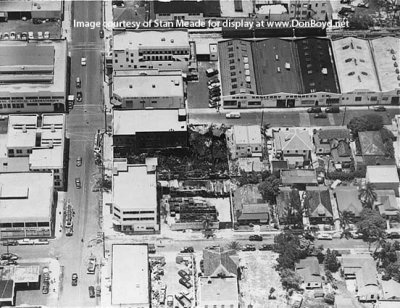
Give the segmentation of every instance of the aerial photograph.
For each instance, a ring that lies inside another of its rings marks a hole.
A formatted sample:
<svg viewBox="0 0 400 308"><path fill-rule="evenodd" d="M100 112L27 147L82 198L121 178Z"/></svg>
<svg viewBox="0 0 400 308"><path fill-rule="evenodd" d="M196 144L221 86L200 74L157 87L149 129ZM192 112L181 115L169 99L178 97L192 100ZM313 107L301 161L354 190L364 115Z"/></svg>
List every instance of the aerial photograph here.
<svg viewBox="0 0 400 308"><path fill-rule="evenodd" d="M400 0L0 0L0 307L41 308L65 307L146 308L400 308Z"/></svg>

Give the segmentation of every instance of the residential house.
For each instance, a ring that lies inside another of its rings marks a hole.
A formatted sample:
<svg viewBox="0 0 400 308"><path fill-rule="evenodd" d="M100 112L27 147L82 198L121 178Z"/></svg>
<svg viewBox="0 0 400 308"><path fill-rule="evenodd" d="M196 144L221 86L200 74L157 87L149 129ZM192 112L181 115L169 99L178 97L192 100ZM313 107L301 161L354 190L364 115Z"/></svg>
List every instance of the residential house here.
<svg viewBox="0 0 400 308"><path fill-rule="evenodd" d="M235 250L225 250L221 247L210 249L203 249L204 271L204 277L240 277L239 264L239 257Z"/></svg>
<svg viewBox="0 0 400 308"><path fill-rule="evenodd" d="M286 224L290 224L291 222L287 220L288 216L288 212L290 211L291 205L292 200L295 199L296 201L297 202L301 204L301 201L299 192L297 189L293 189L290 187L281 187L280 190L279 194L277 197L277 204L276 208L279 221L279 223L284 225Z"/></svg>
<svg viewBox="0 0 400 308"><path fill-rule="evenodd" d="M337 186L334 191L334 195L336 198L338 209L340 213L346 212L351 212L354 216L355 219L359 218L361 212L363 208L361 201L359 199L359 192L357 187L351 186Z"/></svg>
<svg viewBox="0 0 400 308"><path fill-rule="evenodd" d="M379 211L382 217L386 218L390 221L390 218L395 218L400 212L400 208L398 204L396 199L395 192L392 190L375 190L375 191L377 195L377 199L374 203L375 209L376 207Z"/></svg>
<svg viewBox="0 0 400 308"><path fill-rule="evenodd" d="M396 197L399 197L399 187L400 183L399 176L397 171L397 167L394 165L384 165L382 166L367 166L366 177L366 181L374 185L375 189L380 190L394 190Z"/></svg>
<svg viewBox="0 0 400 308"><path fill-rule="evenodd" d="M231 157L233 159L245 157L262 157L262 137L259 125L253 125L251 126L234 126L232 129L232 136L228 137L227 141L232 143Z"/></svg>
<svg viewBox="0 0 400 308"><path fill-rule="evenodd" d="M246 225L250 224L250 223L259 225L260 224L267 224L269 220L269 205L265 203L261 204L247 204L243 205L241 210L238 211L237 216L237 222L241 225Z"/></svg>
<svg viewBox="0 0 400 308"><path fill-rule="evenodd" d="M325 187L311 187L306 187L306 190L304 200L304 208L308 210L308 215L310 223L314 225L317 224L333 224L333 213L330 194L329 190Z"/></svg>
<svg viewBox="0 0 400 308"><path fill-rule="evenodd" d="M359 141L361 153L361 158L359 154L357 158L356 156L357 165L373 166L374 165L391 165L395 164L395 160L391 158L386 157L386 152L382 137L380 131L368 131L364 132L359 132Z"/></svg>
<svg viewBox="0 0 400 308"><path fill-rule="evenodd" d="M346 255L341 258L341 264L345 278L346 279L355 279L355 289L358 300L362 302L375 301L380 298L380 292L378 284L377 275L376 265L374 259L369 255Z"/></svg>
<svg viewBox="0 0 400 308"><path fill-rule="evenodd" d="M306 289L309 289L322 288L322 278L320 273L320 269L318 259L315 257L308 257L305 259L303 259L298 262L295 266L296 273L300 275L304 284Z"/></svg>
<svg viewBox="0 0 400 308"><path fill-rule="evenodd" d="M302 190L305 190L305 186L318 185L317 177L316 172L314 169L292 169L290 170L281 170L281 176L282 185L285 186L295 186Z"/></svg>
<svg viewBox="0 0 400 308"><path fill-rule="evenodd" d="M276 160L272 160L271 163L272 172L276 177L280 177L281 173L281 170L285 170L289 169L289 166L287 161Z"/></svg>
<svg viewBox="0 0 400 308"><path fill-rule="evenodd" d="M274 141L275 145L276 155L282 159L288 161L289 167L292 168L296 167L301 166L309 165L311 160L311 154L313 150L313 145L310 136L308 132L304 130L296 129L297 130L280 131L274 134Z"/></svg>

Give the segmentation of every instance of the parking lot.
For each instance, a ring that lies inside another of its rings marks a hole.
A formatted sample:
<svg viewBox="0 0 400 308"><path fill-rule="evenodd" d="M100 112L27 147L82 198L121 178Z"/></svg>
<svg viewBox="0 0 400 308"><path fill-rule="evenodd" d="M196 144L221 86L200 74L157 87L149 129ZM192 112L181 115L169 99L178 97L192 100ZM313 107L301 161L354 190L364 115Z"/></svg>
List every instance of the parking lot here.
<svg viewBox="0 0 400 308"><path fill-rule="evenodd" d="M25 33L33 32L34 38L37 39L38 37L38 32L49 32L50 36L50 39L61 39L61 22L55 22L57 21L51 22L50 21L43 23L35 24L30 20L22 21L24 20L9 20L8 22L4 22L0 23L0 32L2 35L2 39L4 39L4 34L6 33L10 34L11 32L20 33L27 32Z"/></svg>
<svg viewBox="0 0 400 308"><path fill-rule="evenodd" d="M187 90L188 98L188 109L208 108L208 93L207 82L210 78L206 77L206 69L213 68L218 69L218 62L198 62L198 66L199 80L195 81L188 82ZM212 78L219 78L218 75Z"/></svg>

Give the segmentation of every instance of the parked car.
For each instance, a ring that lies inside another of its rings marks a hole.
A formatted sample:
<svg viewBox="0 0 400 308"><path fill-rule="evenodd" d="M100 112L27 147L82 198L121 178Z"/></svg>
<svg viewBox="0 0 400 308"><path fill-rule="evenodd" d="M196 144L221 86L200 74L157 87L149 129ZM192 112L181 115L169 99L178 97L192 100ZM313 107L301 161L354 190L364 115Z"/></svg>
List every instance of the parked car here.
<svg viewBox="0 0 400 308"><path fill-rule="evenodd" d="M351 233L351 237L354 239L361 239L363 238L363 234L359 233L355 231L352 231Z"/></svg>
<svg viewBox="0 0 400 308"><path fill-rule="evenodd" d="M249 238L250 241L262 241L263 239L263 237L259 235L251 235Z"/></svg>
<svg viewBox="0 0 400 308"><path fill-rule="evenodd" d="M391 239L400 239L400 233L396 232L391 232L388 237Z"/></svg>
<svg viewBox="0 0 400 308"><path fill-rule="evenodd" d="M25 238L17 241L19 245L33 245L34 243L31 239Z"/></svg>
<svg viewBox="0 0 400 308"><path fill-rule="evenodd" d="M39 31L38 34L38 39L43 39L43 32Z"/></svg>
<svg viewBox="0 0 400 308"><path fill-rule="evenodd" d="M217 83L218 83L221 81L217 78L213 78L215 79L211 79L207 81L207 84L210 85Z"/></svg>
<svg viewBox="0 0 400 308"><path fill-rule="evenodd" d="M87 58L83 57L81 59L81 64L82 66L86 66L86 59Z"/></svg>
<svg viewBox="0 0 400 308"><path fill-rule="evenodd" d="M42 285L42 294L48 294L49 292L49 284L48 282L44 282Z"/></svg>
<svg viewBox="0 0 400 308"><path fill-rule="evenodd" d="M81 81L80 77L77 77L76 80L76 87L79 88L81 87Z"/></svg>
<svg viewBox="0 0 400 308"><path fill-rule="evenodd" d="M104 31L105 30L101 29L100 28L99 33L100 38L104 38Z"/></svg>
<svg viewBox="0 0 400 308"><path fill-rule="evenodd" d="M325 110L326 113L339 113L340 111L339 107L337 106L333 106L331 107L327 107Z"/></svg>
<svg viewBox="0 0 400 308"><path fill-rule="evenodd" d="M249 244L245 245L242 249L242 251L255 251L256 249L255 245Z"/></svg>
<svg viewBox="0 0 400 308"><path fill-rule="evenodd" d="M306 232L305 234L304 232L304 237L306 240L313 241L315 240L315 236L314 236L310 233Z"/></svg>
<svg viewBox="0 0 400 308"><path fill-rule="evenodd" d="M310 113L318 113L322 112L321 107L311 107L307 109L307 112Z"/></svg>
<svg viewBox="0 0 400 308"><path fill-rule="evenodd" d="M80 90L78 93L77 91L77 100L78 102L82 102L83 98L82 93Z"/></svg>
<svg viewBox="0 0 400 308"><path fill-rule="evenodd" d="M314 116L314 118L327 118L327 115L324 113L315 113Z"/></svg>
<svg viewBox="0 0 400 308"><path fill-rule="evenodd" d="M209 102L208 106L210 107L208 108L213 108L217 107L218 104L215 102Z"/></svg>
<svg viewBox="0 0 400 308"><path fill-rule="evenodd" d="M357 7L362 8L369 8L369 3L359 3L357 6Z"/></svg>
<svg viewBox="0 0 400 308"><path fill-rule="evenodd" d="M27 40L28 39L28 35L27 32L22 32L21 37L22 40Z"/></svg>
<svg viewBox="0 0 400 308"><path fill-rule="evenodd" d="M16 35L16 39L19 40L21 40L21 34L19 31Z"/></svg>
<svg viewBox="0 0 400 308"><path fill-rule="evenodd" d="M241 114L238 112L229 112L231 113L227 113L226 116L227 119L237 119L241 117Z"/></svg>
<svg viewBox="0 0 400 308"><path fill-rule="evenodd" d="M77 273L73 273L72 276L72 286L77 286L78 282L78 277Z"/></svg>
<svg viewBox="0 0 400 308"><path fill-rule="evenodd" d="M190 246L188 247L183 247L180 252L183 253L194 253L194 248Z"/></svg>
<svg viewBox="0 0 400 308"><path fill-rule="evenodd" d="M148 252L149 254L153 254L156 253L156 248L154 244L148 244Z"/></svg>
<svg viewBox="0 0 400 308"><path fill-rule="evenodd" d="M44 39L50 39L50 33L51 32L48 31L44 32Z"/></svg>
<svg viewBox="0 0 400 308"><path fill-rule="evenodd" d="M81 182L80 178L75 178L75 185L77 189L81 189Z"/></svg>
<svg viewBox="0 0 400 308"><path fill-rule="evenodd" d="M211 77L216 75L220 72L216 69L211 68L206 70L206 75L207 77Z"/></svg>
<svg viewBox="0 0 400 308"><path fill-rule="evenodd" d="M10 32L10 40L15 40L16 38L16 33L14 32Z"/></svg>
<svg viewBox="0 0 400 308"><path fill-rule="evenodd" d="M381 112L386 111L386 108L383 106L374 106L374 111Z"/></svg>
<svg viewBox="0 0 400 308"><path fill-rule="evenodd" d="M95 290L94 286L89 286L88 289L89 293L89 297L92 298L96 297L95 296Z"/></svg>
<svg viewBox="0 0 400 308"><path fill-rule="evenodd" d="M46 239L34 239L33 242L34 245L48 245L49 243L50 242Z"/></svg>
<svg viewBox="0 0 400 308"><path fill-rule="evenodd" d="M87 274L95 274L96 264L96 258L92 256L92 257L89 258L87 270Z"/></svg>
<svg viewBox="0 0 400 308"><path fill-rule="evenodd" d="M19 257L16 255L12 253L4 253L2 254L1 255L1 260L18 260Z"/></svg>
<svg viewBox="0 0 400 308"><path fill-rule="evenodd" d="M78 156L80 157L77 157L76 162L76 166L78 167L82 166L82 157Z"/></svg>
<svg viewBox="0 0 400 308"><path fill-rule="evenodd" d="M168 307L173 307L174 303L174 297L172 295L168 295L166 299L167 308Z"/></svg>
<svg viewBox="0 0 400 308"><path fill-rule="evenodd" d="M333 238L330 234L324 233L320 233L322 234L318 234L317 239L320 240L332 240Z"/></svg>
<svg viewBox="0 0 400 308"><path fill-rule="evenodd" d="M7 240L3 242L3 246L17 246L18 244L19 243L15 240Z"/></svg>
<svg viewBox="0 0 400 308"><path fill-rule="evenodd" d="M6 31L3 35L3 39L5 40L9 40L9 33L7 32Z"/></svg>
<svg viewBox="0 0 400 308"><path fill-rule="evenodd" d="M31 41L32 40L34 39L34 35L33 32L28 32L28 37Z"/></svg>
<svg viewBox="0 0 400 308"><path fill-rule="evenodd" d="M178 273L179 276L184 279L188 281L190 280L190 275L184 270L179 270Z"/></svg>
<svg viewBox="0 0 400 308"><path fill-rule="evenodd" d="M192 287L192 284L188 281L183 278L180 278L179 281L179 283L189 289L190 288Z"/></svg>
<svg viewBox="0 0 400 308"><path fill-rule="evenodd" d="M274 244L264 244L260 246L259 249L261 251L273 251L274 249Z"/></svg>
<svg viewBox="0 0 400 308"><path fill-rule="evenodd" d="M220 83L213 83L209 85L208 86L209 91L210 90L214 89L218 88L216 89L220 89Z"/></svg>

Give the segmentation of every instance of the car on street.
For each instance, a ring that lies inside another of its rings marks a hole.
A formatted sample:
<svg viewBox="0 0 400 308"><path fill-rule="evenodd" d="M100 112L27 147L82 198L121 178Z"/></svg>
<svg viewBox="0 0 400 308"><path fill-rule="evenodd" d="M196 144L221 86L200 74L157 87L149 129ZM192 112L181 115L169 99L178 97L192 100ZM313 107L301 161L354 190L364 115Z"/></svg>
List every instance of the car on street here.
<svg viewBox="0 0 400 308"><path fill-rule="evenodd" d="M239 119L241 116L242 115L238 112L229 112L231 113L227 113L226 116L227 119Z"/></svg>
<svg viewBox="0 0 400 308"><path fill-rule="evenodd" d="M315 236L314 236L310 233L306 232L305 234L304 232L304 237L306 240L313 241L315 240Z"/></svg>
<svg viewBox="0 0 400 308"><path fill-rule="evenodd" d="M327 115L324 113L315 113L314 116L314 118L327 118Z"/></svg>
<svg viewBox="0 0 400 308"><path fill-rule="evenodd" d="M34 239L33 242L34 245L48 245L49 243L50 242L46 239Z"/></svg>
<svg viewBox="0 0 400 308"><path fill-rule="evenodd" d="M99 33L100 38L104 38L104 31L105 30L101 29L100 28Z"/></svg>
<svg viewBox="0 0 400 308"><path fill-rule="evenodd" d="M400 239L400 233L396 232L392 232L390 233L389 233L388 237L391 239Z"/></svg>
<svg viewBox="0 0 400 308"><path fill-rule="evenodd" d="M92 256L92 257L89 258L87 270L87 274L95 274L96 264L96 258Z"/></svg>
<svg viewBox="0 0 400 308"><path fill-rule="evenodd" d="M82 102L83 98L82 92L80 91L78 91L77 94L77 100L78 102Z"/></svg>
<svg viewBox="0 0 400 308"><path fill-rule="evenodd" d="M78 167L82 166L82 157L78 156L80 157L77 157L76 162L76 167Z"/></svg>
<svg viewBox="0 0 400 308"><path fill-rule="evenodd" d="M16 255L12 253L4 253L2 254L1 255L1 260L18 260L19 257Z"/></svg>
<svg viewBox="0 0 400 308"><path fill-rule="evenodd" d="M263 237L259 235L251 235L249 238L250 241L262 241L263 239Z"/></svg>
<svg viewBox="0 0 400 308"><path fill-rule="evenodd" d="M50 39L50 33L51 32L48 31L44 32L44 39Z"/></svg>
<svg viewBox="0 0 400 308"><path fill-rule="evenodd" d="M81 59L81 64L82 66L86 66L86 59L87 58L83 57Z"/></svg>
<svg viewBox="0 0 400 308"><path fill-rule="evenodd" d="M333 239L332 235L325 233L320 233L319 235L318 233L317 239L320 240L331 240Z"/></svg>
<svg viewBox="0 0 400 308"><path fill-rule="evenodd" d="M44 282L42 285L42 294L48 294L49 292L49 282Z"/></svg>
<svg viewBox="0 0 400 308"><path fill-rule="evenodd" d="M307 109L307 112L310 113L318 113L322 112L321 107L311 107Z"/></svg>
<svg viewBox="0 0 400 308"><path fill-rule="evenodd" d="M264 244L260 246L259 249L261 251L273 251L274 249L274 244Z"/></svg>
<svg viewBox="0 0 400 308"><path fill-rule="evenodd" d="M362 234L355 231L351 231L351 237L354 239L362 239L363 237L363 235Z"/></svg>
<svg viewBox="0 0 400 308"><path fill-rule="evenodd" d="M383 106L374 106L373 109L374 111L381 112L386 111L386 108Z"/></svg>
<svg viewBox="0 0 400 308"><path fill-rule="evenodd" d="M77 286L78 282L78 277L77 273L73 273L72 276L72 283L71 281L72 286Z"/></svg>
<svg viewBox="0 0 400 308"><path fill-rule="evenodd" d="M34 33L32 32L28 32L28 38L31 40L35 39L34 38Z"/></svg>
<svg viewBox="0 0 400 308"><path fill-rule="evenodd" d="M76 87L79 88L81 87L81 81L80 77L77 77L76 80Z"/></svg>
<svg viewBox="0 0 400 308"><path fill-rule="evenodd" d="M15 40L16 38L16 33L14 32L10 32L10 38L11 40Z"/></svg>
<svg viewBox="0 0 400 308"><path fill-rule="evenodd" d="M89 286L88 289L89 293L89 297L92 298L96 297L95 296L95 290L94 286Z"/></svg>
<svg viewBox="0 0 400 308"><path fill-rule="evenodd" d="M338 106L330 106L332 107L327 107L325 110L326 113L340 113L340 110Z"/></svg>
<svg viewBox="0 0 400 308"><path fill-rule="evenodd" d="M194 248L191 246L187 246L189 247L183 247L180 252L183 253L194 253Z"/></svg>
<svg viewBox="0 0 400 308"><path fill-rule="evenodd" d="M210 68L211 69L207 69L206 72L206 76L208 77L212 77L218 74L220 72L216 69Z"/></svg>
<svg viewBox="0 0 400 308"><path fill-rule="evenodd" d="M190 275L184 270L179 270L178 273L179 276L184 279L189 281L190 279Z"/></svg>
<svg viewBox="0 0 400 308"><path fill-rule="evenodd" d="M180 280L179 278L179 283L189 289L190 288L192 287L192 284L188 281L183 278L181 278Z"/></svg>
<svg viewBox="0 0 400 308"><path fill-rule="evenodd" d="M19 245L34 245L34 244L33 240L26 238L22 239L17 241Z"/></svg>
<svg viewBox="0 0 400 308"><path fill-rule="evenodd" d="M38 39L43 39L43 32L39 31L38 34Z"/></svg>
<svg viewBox="0 0 400 308"><path fill-rule="evenodd" d="M168 307L173 307L174 303L174 297L172 295L168 295L166 299L167 308Z"/></svg>
<svg viewBox="0 0 400 308"><path fill-rule="evenodd" d="M17 246L18 244L19 243L15 240L7 240L3 242L3 246Z"/></svg>
<svg viewBox="0 0 400 308"><path fill-rule="evenodd" d="M81 189L82 186L80 178L75 178L75 185L77 189Z"/></svg>
<svg viewBox="0 0 400 308"><path fill-rule="evenodd" d="M255 251L256 249L255 245L250 244L246 244L242 249L242 251Z"/></svg>

